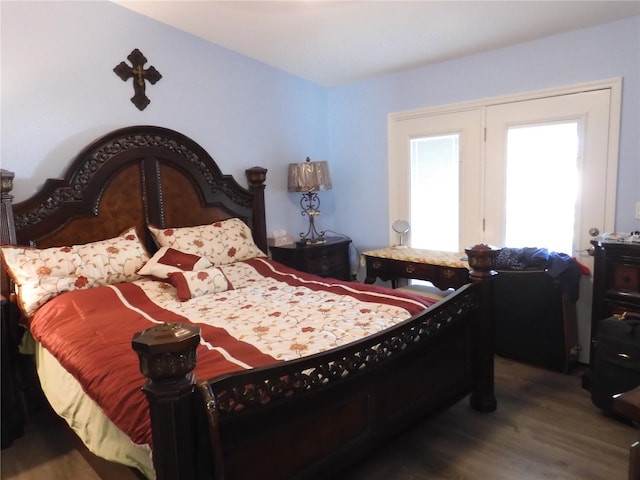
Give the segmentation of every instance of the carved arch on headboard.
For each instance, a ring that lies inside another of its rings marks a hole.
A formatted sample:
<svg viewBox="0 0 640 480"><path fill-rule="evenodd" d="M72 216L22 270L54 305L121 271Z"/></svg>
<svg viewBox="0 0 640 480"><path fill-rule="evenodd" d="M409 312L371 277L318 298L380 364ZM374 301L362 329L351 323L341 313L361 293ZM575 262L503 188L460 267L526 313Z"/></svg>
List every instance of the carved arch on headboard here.
<svg viewBox="0 0 640 480"><path fill-rule="evenodd" d="M136 226L140 234L145 234L147 225L151 224L160 227L174 227L202 224L233 217L241 218L251 227L255 242L263 251L267 251L264 194L266 169L259 167L250 168L246 172L249 188L242 187L231 175L224 175L212 157L197 143L183 134L166 128L154 126L133 126L116 130L94 141L75 156L62 179L48 179L38 193L26 200L13 205L11 222L15 225L15 237L10 239L19 244L32 244L42 247L83 243L115 236L131 226ZM155 249L147 232L146 239L150 250ZM9 197L7 187L3 185L3 197ZM5 236L3 244L11 237Z"/></svg>

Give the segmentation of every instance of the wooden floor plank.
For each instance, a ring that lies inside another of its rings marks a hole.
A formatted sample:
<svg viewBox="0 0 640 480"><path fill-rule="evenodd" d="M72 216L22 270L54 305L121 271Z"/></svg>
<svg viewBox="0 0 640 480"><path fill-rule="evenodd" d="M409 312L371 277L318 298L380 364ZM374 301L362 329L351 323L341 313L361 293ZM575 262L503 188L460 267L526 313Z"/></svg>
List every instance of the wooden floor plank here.
<svg viewBox="0 0 640 480"><path fill-rule="evenodd" d="M588 392L582 389L579 374L566 375L498 358L496 362L496 387L498 410L490 414L480 414L470 408L466 399L433 419L420 422L339 477L344 480L624 480L627 474L628 448L637 436L636 428L604 415L591 402ZM109 480L113 479L132 480L138 478L126 468L105 462L87 462L68 429L44 411L35 416L27 427L26 434L1 453L1 478L5 480L60 479Z"/></svg>
<svg viewBox="0 0 640 480"><path fill-rule="evenodd" d="M498 358L496 362L496 392L498 400L498 411L490 414L479 414L470 409L466 399L436 418L419 423L411 430L402 435L392 444L358 465L343 476L344 480L451 480L536 480L547 479L570 480L626 480L629 446L637 436L636 430L629 425L604 415L591 403L589 393L582 389L580 375L566 375Z"/></svg>

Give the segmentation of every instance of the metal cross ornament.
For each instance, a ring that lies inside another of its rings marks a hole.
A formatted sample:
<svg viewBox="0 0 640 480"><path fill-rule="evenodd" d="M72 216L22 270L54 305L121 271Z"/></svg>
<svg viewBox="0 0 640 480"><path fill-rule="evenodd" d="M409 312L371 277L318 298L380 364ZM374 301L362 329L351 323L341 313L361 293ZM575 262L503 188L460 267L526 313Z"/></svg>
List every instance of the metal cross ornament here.
<svg viewBox="0 0 640 480"><path fill-rule="evenodd" d="M130 99L138 109L143 111L150 102L149 98L145 94L146 85L145 81L149 81L153 85L163 77L152 65L147 70L143 67L147 60L143 54L138 49L134 49L127 58L131 63L131 67L123 61L113 69L114 71L124 82L133 77L133 83L135 95Z"/></svg>

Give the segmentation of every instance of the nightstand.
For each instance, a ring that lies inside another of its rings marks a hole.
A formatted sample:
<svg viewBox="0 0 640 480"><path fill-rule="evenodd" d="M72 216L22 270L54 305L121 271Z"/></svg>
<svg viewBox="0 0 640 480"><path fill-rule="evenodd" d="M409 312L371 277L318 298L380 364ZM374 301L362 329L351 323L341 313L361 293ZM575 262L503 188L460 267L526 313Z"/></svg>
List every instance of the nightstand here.
<svg viewBox="0 0 640 480"><path fill-rule="evenodd" d="M350 239L346 237L326 237L325 243L309 244L301 247L294 244L269 247L273 260L295 269L324 277L329 277L344 280L351 280L349 253Z"/></svg>
<svg viewBox="0 0 640 480"><path fill-rule="evenodd" d="M6 297L2 295L0 299L1 311L0 319L1 329L1 386L1 449L9 447L16 438L20 437L23 433L25 419L22 402L20 400L20 392L17 380L14 360L17 354L17 348L12 334L11 323L13 319L12 306Z"/></svg>

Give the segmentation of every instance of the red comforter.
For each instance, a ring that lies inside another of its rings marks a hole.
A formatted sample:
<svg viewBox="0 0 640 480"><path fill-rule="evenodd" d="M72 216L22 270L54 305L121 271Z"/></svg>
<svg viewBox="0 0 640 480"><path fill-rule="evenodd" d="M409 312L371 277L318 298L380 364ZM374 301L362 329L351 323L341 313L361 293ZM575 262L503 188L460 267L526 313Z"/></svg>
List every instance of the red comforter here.
<svg viewBox="0 0 640 480"><path fill-rule="evenodd" d="M87 394L99 405L114 424L128 435L134 443L151 445L150 422L146 400L141 390L145 380L139 369L137 356L130 346L133 334L161 322L193 323L190 320L156 305L136 282L115 285L65 293L45 304L32 318L29 325L32 334L80 383ZM230 335L225 329L194 321L201 329L202 342L198 349L197 365L195 373L198 378L211 378L243 368L236 363L227 360L218 351L205 347L205 343L221 348L250 367L261 366L278 361L257 348ZM260 261L250 261L255 268L290 285L301 285L304 279L318 279L318 277L304 275L264 259ZM326 287L344 293L346 284L357 298L367 300L367 291L382 292L378 287L335 281L330 281L334 284ZM413 316L430 303L420 306L415 301L403 302L402 297L388 302L403 306ZM314 283L311 289L322 288ZM381 302L377 296L374 301Z"/></svg>

